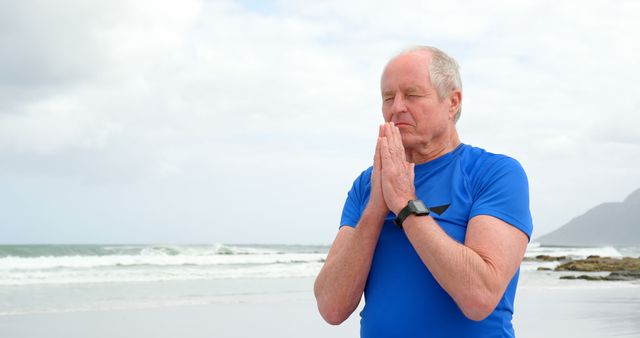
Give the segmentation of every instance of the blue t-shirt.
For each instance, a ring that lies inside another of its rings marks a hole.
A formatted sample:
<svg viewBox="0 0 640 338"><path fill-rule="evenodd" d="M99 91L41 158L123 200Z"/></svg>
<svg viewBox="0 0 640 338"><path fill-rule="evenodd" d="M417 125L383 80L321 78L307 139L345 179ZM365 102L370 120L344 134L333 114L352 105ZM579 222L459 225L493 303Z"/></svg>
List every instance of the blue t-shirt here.
<svg viewBox="0 0 640 338"><path fill-rule="evenodd" d="M393 223L394 214L390 213L386 219L377 244L365 289L365 305L361 314L361 337L515 337L512 323L513 306L519 272L515 274L494 311L484 320L477 322L466 318L450 296L436 281L419 257L403 231ZM431 215L445 232L456 241L464 243L467 226L470 219L478 215L489 215L500 219L521 230L530 238L532 230L532 222L529 207L528 181L525 172L517 161L507 156L489 153L482 149L462 144L453 151L432 161L415 166L415 180L416 194L431 210ZM342 213L341 226L356 226L367 204L370 193L370 180L372 168L368 168L356 179L349 193Z"/></svg>

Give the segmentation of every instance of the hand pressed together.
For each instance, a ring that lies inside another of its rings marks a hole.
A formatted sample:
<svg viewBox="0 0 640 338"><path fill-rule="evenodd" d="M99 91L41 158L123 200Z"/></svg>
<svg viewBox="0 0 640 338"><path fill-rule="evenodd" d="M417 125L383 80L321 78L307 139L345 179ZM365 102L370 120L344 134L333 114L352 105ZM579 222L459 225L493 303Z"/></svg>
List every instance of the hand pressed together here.
<svg viewBox="0 0 640 338"><path fill-rule="evenodd" d="M384 199L382 190L381 175L382 167L381 169L382 160L380 154L380 144L379 140L384 136L384 125L381 125L379 129L378 140L375 151L373 163L373 169L371 179L371 190L369 202L369 207L374 211L382 216L387 216L389 209Z"/></svg>
<svg viewBox="0 0 640 338"><path fill-rule="evenodd" d="M374 158L374 166L371 181L371 188L370 205L378 210L390 210L397 214L401 209L405 207L408 201L416 198L415 194L414 177L414 164L406 161L405 149L402 143L402 137L398 128L391 122L380 125L379 135L376 146L376 150ZM381 205L382 201L384 204L384 209Z"/></svg>

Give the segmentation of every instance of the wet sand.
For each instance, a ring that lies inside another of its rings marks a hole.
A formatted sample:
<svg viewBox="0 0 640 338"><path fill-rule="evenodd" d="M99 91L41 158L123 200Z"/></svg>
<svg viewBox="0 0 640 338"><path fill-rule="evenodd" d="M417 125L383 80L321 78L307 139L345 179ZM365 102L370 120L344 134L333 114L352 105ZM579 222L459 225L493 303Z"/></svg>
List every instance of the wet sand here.
<svg viewBox="0 0 640 338"><path fill-rule="evenodd" d="M156 338L183 337L189 338L206 337L359 337L359 317L356 313L340 326L331 326L323 322L316 309L312 294L306 293L273 295L256 297L242 297L221 303L138 309L130 309L0 316L0 336L10 338L33 338L50 337L54 338L115 337L152 337ZM627 284L592 284L584 283L574 287L524 287L518 290L514 323L518 338L556 338L577 337L584 338L617 337L640 337L640 286Z"/></svg>

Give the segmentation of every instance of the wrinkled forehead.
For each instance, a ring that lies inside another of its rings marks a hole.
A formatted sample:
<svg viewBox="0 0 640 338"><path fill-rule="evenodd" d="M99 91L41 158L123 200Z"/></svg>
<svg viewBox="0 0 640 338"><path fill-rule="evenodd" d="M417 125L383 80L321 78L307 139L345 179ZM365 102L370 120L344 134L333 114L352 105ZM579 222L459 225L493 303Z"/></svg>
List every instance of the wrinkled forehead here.
<svg viewBox="0 0 640 338"><path fill-rule="evenodd" d="M431 83L429 75L429 67L431 60L431 53L426 51L415 51L410 53L401 54L391 59L386 65L382 73L380 82L381 88L384 92L385 87L398 85L405 82L408 85L424 85L430 87Z"/></svg>

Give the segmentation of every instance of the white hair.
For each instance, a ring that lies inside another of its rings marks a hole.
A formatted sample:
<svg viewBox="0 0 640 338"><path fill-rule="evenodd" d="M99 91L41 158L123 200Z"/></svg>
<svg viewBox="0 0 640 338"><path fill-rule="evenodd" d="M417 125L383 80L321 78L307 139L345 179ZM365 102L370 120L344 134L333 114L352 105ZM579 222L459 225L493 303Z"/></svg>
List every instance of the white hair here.
<svg viewBox="0 0 640 338"><path fill-rule="evenodd" d="M393 59L408 54L423 52L431 53L432 59L429 65L429 72L431 84L436 90L438 97L441 101L449 97L451 91L458 90L462 91L462 84L459 72L459 65L454 59L436 47L428 46L415 46L404 50ZM461 114L461 102L453 120L457 122Z"/></svg>

